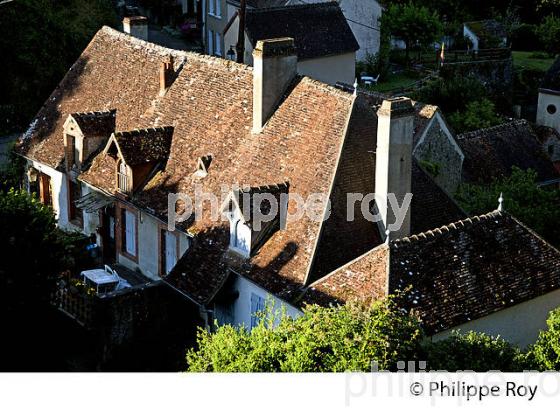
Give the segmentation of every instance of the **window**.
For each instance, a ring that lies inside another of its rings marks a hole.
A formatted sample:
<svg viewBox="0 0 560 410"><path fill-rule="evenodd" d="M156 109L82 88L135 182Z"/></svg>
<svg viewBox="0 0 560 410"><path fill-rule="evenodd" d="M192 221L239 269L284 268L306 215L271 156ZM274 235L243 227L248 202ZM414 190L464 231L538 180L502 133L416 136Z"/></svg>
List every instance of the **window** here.
<svg viewBox="0 0 560 410"><path fill-rule="evenodd" d="M178 249L179 239L175 233L162 229L161 232L161 244L160 248L161 256L161 271L162 275L167 275L174 267L177 263L178 255Z"/></svg>
<svg viewBox="0 0 560 410"><path fill-rule="evenodd" d="M219 18L221 18L221 0L213 0L216 2L215 7L215 16Z"/></svg>
<svg viewBox="0 0 560 410"><path fill-rule="evenodd" d="M215 15L216 7L216 0L208 0L209 6L209 14L214 15Z"/></svg>
<svg viewBox="0 0 560 410"><path fill-rule="evenodd" d="M68 167L71 168L75 166L79 169L80 163L80 152L77 147L77 142L75 137L68 135L67 134L67 139L69 147L69 152L70 158L68 158Z"/></svg>
<svg viewBox="0 0 560 410"><path fill-rule="evenodd" d="M238 220L235 225L234 239L232 238L233 247L240 253L246 257L250 257L250 247L251 231L249 227L242 221Z"/></svg>
<svg viewBox="0 0 560 410"><path fill-rule="evenodd" d="M251 292L251 320L250 324L251 324L250 328L252 329L258 325L260 320L259 313L265 311L265 299Z"/></svg>
<svg viewBox="0 0 560 410"><path fill-rule="evenodd" d="M121 220L122 227L121 234L121 248L124 253L129 255L136 258L137 252L137 237L136 232L137 226L136 215L128 210L122 209Z"/></svg>
<svg viewBox="0 0 560 410"><path fill-rule="evenodd" d="M547 112L552 115L556 113L557 109L555 105L553 104L551 104L547 106Z"/></svg>
<svg viewBox="0 0 560 410"><path fill-rule="evenodd" d="M127 168L126 164L122 161L119 163L118 178L118 189L123 192L128 192L129 190L129 185Z"/></svg>
<svg viewBox="0 0 560 410"><path fill-rule="evenodd" d="M76 201L81 198L81 185L78 183L69 180L68 189L68 195L69 203L68 207L69 213L69 220L80 227L83 226L83 211L76 206Z"/></svg>
<svg viewBox="0 0 560 410"><path fill-rule="evenodd" d="M222 56L221 47L221 34L217 32L215 34L215 50L214 54L218 56Z"/></svg>
<svg viewBox="0 0 560 410"><path fill-rule="evenodd" d="M51 179L47 174L40 173L39 178L39 197L41 202L45 205L52 206L52 194Z"/></svg>
<svg viewBox="0 0 560 410"><path fill-rule="evenodd" d="M209 55L213 55L214 51L214 47L213 43L214 39L214 33L212 30L208 30L207 43L208 50L207 50Z"/></svg>

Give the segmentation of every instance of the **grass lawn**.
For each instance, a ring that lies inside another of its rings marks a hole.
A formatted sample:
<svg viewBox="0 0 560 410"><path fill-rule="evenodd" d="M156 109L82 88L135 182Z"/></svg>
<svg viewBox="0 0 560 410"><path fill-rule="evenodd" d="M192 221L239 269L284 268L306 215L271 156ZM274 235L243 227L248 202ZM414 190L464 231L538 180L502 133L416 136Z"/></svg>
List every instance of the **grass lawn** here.
<svg viewBox="0 0 560 410"><path fill-rule="evenodd" d="M380 82L375 86L370 87L371 90L382 92L390 91L396 89L400 88L407 87L418 81L418 77L406 72L397 74L391 75L386 81Z"/></svg>
<svg viewBox="0 0 560 410"><path fill-rule="evenodd" d="M547 71L554 62L554 58L535 58L535 52L521 51L512 51L513 57L514 66L517 68L522 68L538 70L543 71ZM538 54L540 57L540 51Z"/></svg>

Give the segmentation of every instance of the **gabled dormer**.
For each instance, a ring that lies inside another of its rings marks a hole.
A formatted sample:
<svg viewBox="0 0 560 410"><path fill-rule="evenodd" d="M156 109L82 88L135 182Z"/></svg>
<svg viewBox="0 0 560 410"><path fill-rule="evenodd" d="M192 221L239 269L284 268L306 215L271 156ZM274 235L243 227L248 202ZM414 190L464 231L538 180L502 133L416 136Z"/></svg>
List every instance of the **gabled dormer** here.
<svg viewBox="0 0 560 410"><path fill-rule="evenodd" d="M230 250L248 258L254 255L272 236L278 230L285 229L287 214L289 183L282 184L233 190L224 203L222 209L230 224Z"/></svg>
<svg viewBox="0 0 560 410"><path fill-rule="evenodd" d="M209 171L209 169L213 159L213 155L209 154L198 158L197 165L194 175L197 178L203 178L207 176Z"/></svg>
<svg viewBox="0 0 560 410"><path fill-rule="evenodd" d="M65 150L66 171L74 170L79 173L87 162L91 159L92 155L99 151L106 143L110 136L115 130L116 114L116 110L102 111L75 113L69 115L64 124L63 129L63 135Z"/></svg>
<svg viewBox="0 0 560 410"><path fill-rule="evenodd" d="M105 148L104 153L115 159L116 168L115 171L115 191L125 195L131 195L137 189L145 184L158 168L164 166L169 157L173 133L173 127L168 126L113 133L110 138Z"/></svg>

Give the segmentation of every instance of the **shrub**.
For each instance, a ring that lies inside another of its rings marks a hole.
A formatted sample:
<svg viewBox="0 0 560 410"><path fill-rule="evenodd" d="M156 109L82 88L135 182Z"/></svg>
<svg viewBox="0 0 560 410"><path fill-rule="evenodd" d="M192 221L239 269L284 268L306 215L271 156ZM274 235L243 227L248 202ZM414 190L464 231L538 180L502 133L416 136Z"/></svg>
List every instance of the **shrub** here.
<svg viewBox="0 0 560 410"><path fill-rule="evenodd" d="M540 40L543 46L544 50L548 52L550 56L554 56L560 53L560 18L553 15L548 15L540 25L536 28L536 33Z"/></svg>
<svg viewBox="0 0 560 410"><path fill-rule="evenodd" d="M540 41L539 37L536 32L536 26L531 24L522 24L512 31L510 40L511 40L512 47L514 50L525 51L532 51L536 49L542 49L542 45Z"/></svg>
<svg viewBox="0 0 560 410"><path fill-rule="evenodd" d="M536 342L531 348L528 353L528 358L533 361L539 370L544 371L549 370L560 371L560 307L550 313L547 322L548 329L540 332L539 336Z"/></svg>
<svg viewBox="0 0 560 410"><path fill-rule="evenodd" d="M464 112L456 112L448 117L450 123L456 132L461 133L489 127L502 123L503 119L495 113L495 105L490 100L483 98L482 100L470 102L466 107Z"/></svg>

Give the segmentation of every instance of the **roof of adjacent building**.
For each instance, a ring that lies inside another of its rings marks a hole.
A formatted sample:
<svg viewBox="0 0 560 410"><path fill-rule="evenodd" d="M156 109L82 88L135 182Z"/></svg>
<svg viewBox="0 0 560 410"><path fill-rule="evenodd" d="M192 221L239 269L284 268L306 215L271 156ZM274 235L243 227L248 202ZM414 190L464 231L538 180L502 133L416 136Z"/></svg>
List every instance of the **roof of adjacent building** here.
<svg viewBox="0 0 560 410"><path fill-rule="evenodd" d="M457 137L458 142L465 155L463 166L463 176L465 181L472 183L490 183L494 179L510 175L513 165L523 170L532 169L537 172L539 181L547 181L556 179L560 177L550 159L544 151L531 125L525 120L516 120L492 127L462 134Z"/></svg>
<svg viewBox="0 0 560 410"><path fill-rule="evenodd" d="M306 198L315 193L331 193L333 215L341 215L346 208L345 192L369 194L374 189L377 114L361 93L356 96L308 78L297 77L260 134L252 133L252 68L226 60L160 47L104 27L97 34L34 119L19 148L21 154L59 170L64 163L63 124L68 115L78 111L116 109L116 136L126 136L130 130L173 126L172 145L164 150L165 166L149 178L128 201L165 221L168 216L168 193L180 193L193 197L197 186L205 192L221 197L223 185L258 187L289 183L289 192ZM205 207L199 219L185 222L177 227L194 235L194 244L179 262L167 280L198 303L204 303L214 296L231 269L286 300L293 300L307 282L344 264L381 243L377 226L360 217L347 225L339 218L332 217L332 227L340 230L338 236L326 225L307 216L288 223L287 229L276 231L252 258L240 262L228 256L229 227L225 222L212 222L209 208ZM462 212L416 164L413 188L413 228L421 218L434 227L464 217ZM109 194L116 194L116 159L108 154L100 153L79 179ZM159 65L171 54L174 58L174 81L163 95L159 92ZM196 178L200 157L212 155L211 165L204 177ZM134 141L150 141L147 131L144 138L125 138L134 153ZM156 155L150 142L142 156Z"/></svg>
<svg viewBox="0 0 560 410"><path fill-rule="evenodd" d="M489 20L473 21L464 23L472 32L480 38L490 38L488 37L502 38L507 36L507 33L503 24L497 21L492 19L487 19Z"/></svg>
<svg viewBox="0 0 560 410"><path fill-rule="evenodd" d="M541 84L541 89L550 90L560 92L560 57L558 57L553 64L549 69L545 75Z"/></svg>
<svg viewBox="0 0 560 410"><path fill-rule="evenodd" d="M541 296L560 287L560 252L506 212L495 211L488 214L466 219L429 231L380 246L312 285L302 299L302 303L326 303L350 299L367 300L379 298L387 292L393 294L401 292L403 296L401 302L408 309L417 312L428 333L433 334L488 315L513 305Z"/></svg>
<svg viewBox="0 0 560 410"><path fill-rule="evenodd" d="M258 40L286 37L294 37L298 59L303 60L355 52L360 48L337 2L321 3L256 9L248 9L246 13L246 33L251 44L255 47Z"/></svg>

